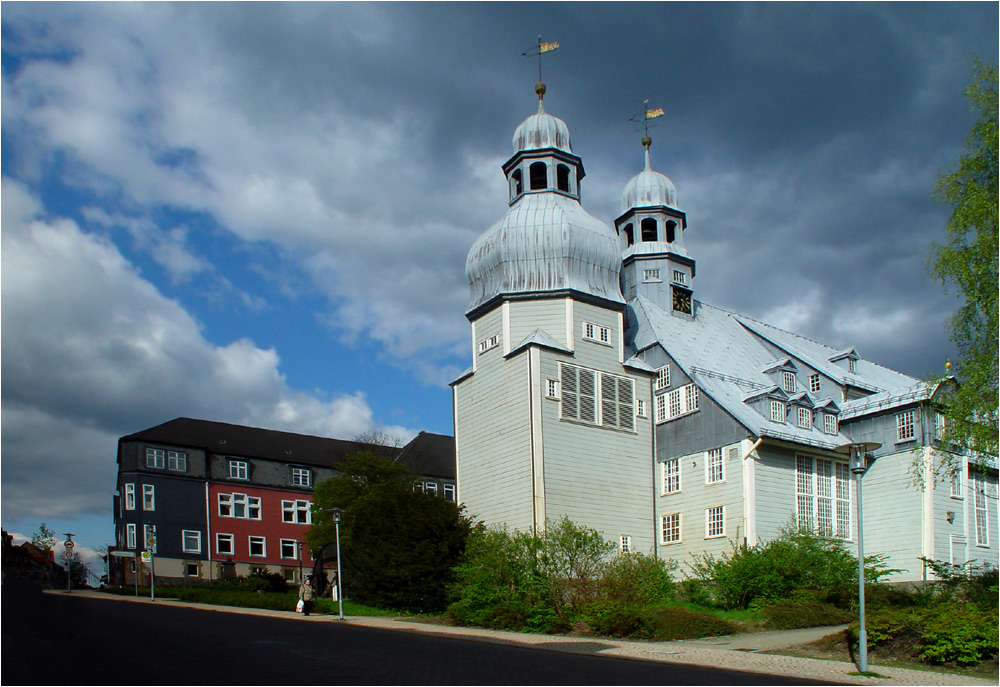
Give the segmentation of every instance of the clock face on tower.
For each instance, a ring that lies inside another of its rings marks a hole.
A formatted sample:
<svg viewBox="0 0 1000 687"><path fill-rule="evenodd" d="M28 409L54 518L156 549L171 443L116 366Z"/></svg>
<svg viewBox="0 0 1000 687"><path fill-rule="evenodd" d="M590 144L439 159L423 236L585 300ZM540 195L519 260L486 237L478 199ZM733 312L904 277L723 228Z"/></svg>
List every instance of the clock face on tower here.
<svg viewBox="0 0 1000 687"><path fill-rule="evenodd" d="M675 288L672 289L672 306L673 310L681 313L688 314L692 314L691 292L684 289Z"/></svg>

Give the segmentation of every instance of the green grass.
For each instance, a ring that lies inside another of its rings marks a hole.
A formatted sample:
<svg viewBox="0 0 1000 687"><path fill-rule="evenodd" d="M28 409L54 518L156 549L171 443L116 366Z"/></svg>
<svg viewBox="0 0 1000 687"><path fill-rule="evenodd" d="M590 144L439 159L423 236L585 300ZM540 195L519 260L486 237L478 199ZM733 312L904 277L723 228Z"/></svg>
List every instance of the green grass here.
<svg viewBox="0 0 1000 687"><path fill-rule="evenodd" d="M279 593L259 593L244 590L232 585L215 585L206 587L156 587L155 594L157 599L172 599L190 603L194 603L284 611L294 611L297 601L297 594L295 590ZM358 604L345 599L343 604L345 616L410 617L410 613L394 609L386 609ZM329 599L316 599L312 612L316 614L338 615L338 602ZM135 596L135 587L124 587L120 588L106 587L100 590L105 593L128 596ZM139 587L139 597L149 598L151 590L147 587Z"/></svg>
<svg viewBox="0 0 1000 687"><path fill-rule="evenodd" d="M667 609L674 607L681 607L690 610L709 614L724 620L737 623L749 630L760 625L766 621L766 617L758 611L742 610L728 610L709 605L680 601L673 601L662 604L660 608Z"/></svg>

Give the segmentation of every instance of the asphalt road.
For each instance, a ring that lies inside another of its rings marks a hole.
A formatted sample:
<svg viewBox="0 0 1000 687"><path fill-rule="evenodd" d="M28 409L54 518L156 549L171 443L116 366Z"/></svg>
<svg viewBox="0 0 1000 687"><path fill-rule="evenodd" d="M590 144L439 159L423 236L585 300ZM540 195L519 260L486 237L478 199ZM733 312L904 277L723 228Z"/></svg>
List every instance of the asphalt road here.
<svg viewBox="0 0 1000 687"><path fill-rule="evenodd" d="M305 684L480 685L579 685L600 684L743 685L832 684L777 676L497 645L470 640L344 625L332 620L322 623L145 604L135 604L57 594L41 594L38 589L9 579L2 589L2 665L0 679L4 685L31 684L234 684L301 685Z"/></svg>

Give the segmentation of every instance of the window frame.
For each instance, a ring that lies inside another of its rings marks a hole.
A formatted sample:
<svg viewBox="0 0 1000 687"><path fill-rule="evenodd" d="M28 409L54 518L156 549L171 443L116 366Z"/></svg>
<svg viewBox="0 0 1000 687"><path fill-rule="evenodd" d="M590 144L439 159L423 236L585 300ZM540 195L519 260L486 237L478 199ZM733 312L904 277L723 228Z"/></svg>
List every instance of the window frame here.
<svg viewBox="0 0 1000 687"><path fill-rule="evenodd" d="M201 531L197 530L181 530L182 546L182 552L187 553L192 553L201 554ZM195 548L191 548L189 545L189 537L193 537L196 541Z"/></svg>
<svg viewBox="0 0 1000 687"><path fill-rule="evenodd" d="M612 345L611 337L612 333L611 328L594 322L583 321L582 339L608 346Z"/></svg>
<svg viewBox="0 0 1000 687"><path fill-rule="evenodd" d="M266 537L261 535L248 535L248 556L255 558L266 558ZM260 553L255 553L254 550L257 545L259 546Z"/></svg>
<svg viewBox="0 0 1000 687"><path fill-rule="evenodd" d="M457 499L457 494L456 485L447 483L443 485L443 496L446 500L450 502L455 503Z"/></svg>
<svg viewBox="0 0 1000 687"><path fill-rule="evenodd" d="M560 398L559 389L559 380L555 379L546 379L546 398L558 400Z"/></svg>
<svg viewBox="0 0 1000 687"><path fill-rule="evenodd" d="M706 451L704 455L705 481L705 485L717 484L725 482L725 464L722 446Z"/></svg>
<svg viewBox="0 0 1000 687"><path fill-rule="evenodd" d="M281 538L279 541L279 557L284 560L298 560L298 550L299 544L298 540L293 539ZM292 555L288 556L285 548L290 546Z"/></svg>
<svg viewBox="0 0 1000 687"><path fill-rule="evenodd" d="M660 276L660 268L649 268L643 270L643 283L662 283L662 280Z"/></svg>
<svg viewBox="0 0 1000 687"><path fill-rule="evenodd" d="M787 409L786 404L782 401L774 399L770 399L770 418L771 422L786 423L786 419Z"/></svg>
<svg viewBox="0 0 1000 687"><path fill-rule="evenodd" d="M134 551L137 547L137 527L135 523L127 523L125 528L126 536L126 548Z"/></svg>
<svg viewBox="0 0 1000 687"><path fill-rule="evenodd" d="M183 564L185 577L200 577L200 564L195 561L185 561ZM193 574L191 571L193 565Z"/></svg>
<svg viewBox="0 0 1000 687"><path fill-rule="evenodd" d="M896 420L897 442L911 441L916 439L916 420L914 411L911 409L896 414Z"/></svg>
<svg viewBox="0 0 1000 687"><path fill-rule="evenodd" d="M723 538L726 536L725 517L725 505L720 505L705 508L705 539L712 539Z"/></svg>
<svg viewBox="0 0 1000 687"><path fill-rule="evenodd" d="M681 520L682 516L680 512L673 512L675 513L663 514L660 518L660 545L668 545L682 543L682 537Z"/></svg>
<svg viewBox="0 0 1000 687"><path fill-rule="evenodd" d="M219 533L217 532L215 536L215 551L216 555L235 556L235 538L233 534L229 533ZM228 541L228 551L224 551L220 546L220 542L224 541Z"/></svg>
<svg viewBox="0 0 1000 687"><path fill-rule="evenodd" d="M851 474L848 462L800 454L795 454L795 517L797 526L845 541L853 541L853 499ZM824 511L829 529L824 531L823 523Z"/></svg>
<svg viewBox="0 0 1000 687"><path fill-rule="evenodd" d="M789 371L782 371L782 389L787 392L794 392L796 389L796 377L794 373Z"/></svg>
<svg viewBox="0 0 1000 687"><path fill-rule="evenodd" d="M687 286L687 277L686 273L680 270L673 269L672 274L672 282L683 286Z"/></svg>
<svg viewBox="0 0 1000 687"><path fill-rule="evenodd" d="M809 388L810 393L817 393L821 391L821 383L820 374L816 373L808 376L808 380Z"/></svg>
<svg viewBox="0 0 1000 687"><path fill-rule="evenodd" d="M831 435L839 433L838 432L837 416L832 413L824 413L824 432Z"/></svg>
<svg viewBox="0 0 1000 687"><path fill-rule="evenodd" d="M155 485L149 484L143 484L142 505L142 511L155 511Z"/></svg>
<svg viewBox="0 0 1000 687"><path fill-rule="evenodd" d="M665 391L670 387L671 381L671 375L670 364L659 367L656 371L656 376L654 388L655 391Z"/></svg>
<svg viewBox="0 0 1000 687"><path fill-rule="evenodd" d="M797 406L797 427L805 429L813 429L813 411L810 409L803 406Z"/></svg>
<svg viewBox="0 0 1000 687"><path fill-rule="evenodd" d="M166 450L150 447L146 447L146 467L156 469L164 469L166 457Z"/></svg>
<svg viewBox="0 0 1000 687"><path fill-rule="evenodd" d="M179 451L167 451L167 469L176 472L187 472L187 453Z"/></svg>
<svg viewBox="0 0 1000 687"><path fill-rule="evenodd" d="M157 552L158 541L157 537L156 524L151 523L143 524L143 550L148 550L154 554ZM149 548L148 540L153 538L154 544Z"/></svg>
<svg viewBox="0 0 1000 687"><path fill-rule="evenodd" d="M282 523L299 524L311 525L311 502L304 499L298 499L294 500L282 500ZM300 521L297 517L304 512L305 521ZM293 519L287 519L291 513Z"/></svg>
<svg viewBox="0 0 1000 687"><path fill-rule="evenodd" d="M307 488L312 486L312 470L304 467L297 467L293 466L291 469L291 480L292 486L307 487Z"/></svg>
<svg viewBox="0 0 1000 687"><path fill-rule="evenodd" d="M972 484L973 496L973 507L975 538L977 547L989 547L990 543L989 536L989 507L987 500L989 483L983 474L977 471L971 471L970 475Z"/></svg>
<svg viewBox="0 0 1000 687"><path fill-rule="evenodd" d="M249 480L249 465L248 461L235 459L229 459L229 479Z"/></svg>
<svg viewBox="0 0 1000 687"><path fill-rule="evenodd" d="M128 511L132 511L136 510L135 487L135 483L124 483L124 510Z"/></svg>
<svg viewBox="0 0 1000 687"><path fill-rule="evenodd" d="M642 399L635 399L635 413L636 417L641 418L646 418L647 416L646 401Z"/></svg>
<svg viewBox="0 0 1000 687"><path fill-rule="evenodd" d="M661 462L661 495L668 495L682 492L682 472L680 468L680 457L671 457ZM674 486L673 490L670 486Z"/></svg>
<svg viewBox="0 0 1000 687"><path fill-rule="evenodd" d="M626 535L622 534L624 535L619 535L619 552L627 554L632 552L632 539L631 535Z"/></svg>

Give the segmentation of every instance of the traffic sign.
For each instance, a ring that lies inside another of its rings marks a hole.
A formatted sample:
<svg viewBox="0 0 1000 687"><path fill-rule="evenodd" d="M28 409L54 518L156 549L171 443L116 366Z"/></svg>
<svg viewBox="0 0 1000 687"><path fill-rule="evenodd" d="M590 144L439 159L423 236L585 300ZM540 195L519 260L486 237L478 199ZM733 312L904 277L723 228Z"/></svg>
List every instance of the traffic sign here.
<svg viewBox="0 0 1000 687"><path fill-rule="evenodd" d="M63 553L62 555L65 559L70 560L74 558L74 554L72 550L73 549L66 549Z"/></svg>
<svg viewBox="0 0 1000 687"><path fill-rule="evenodd" d="M133 551L113 551L109 553L113 557L134 558L137 552Z"/></svg>
<svg viewBox="0 0 1000 687"><path fill-rule="evenodd" d="M151 559L151 553L147 551L142 551L141 554L141 558L143 562L149 562Z"/></svg>
<svg viewBox="0 0 1000 687"><path fill-rule="evenodd" d="M71 540L67 540L64 542L64 546L66 549L70 549L74 548L75 544L76 543Z"/></svg>

